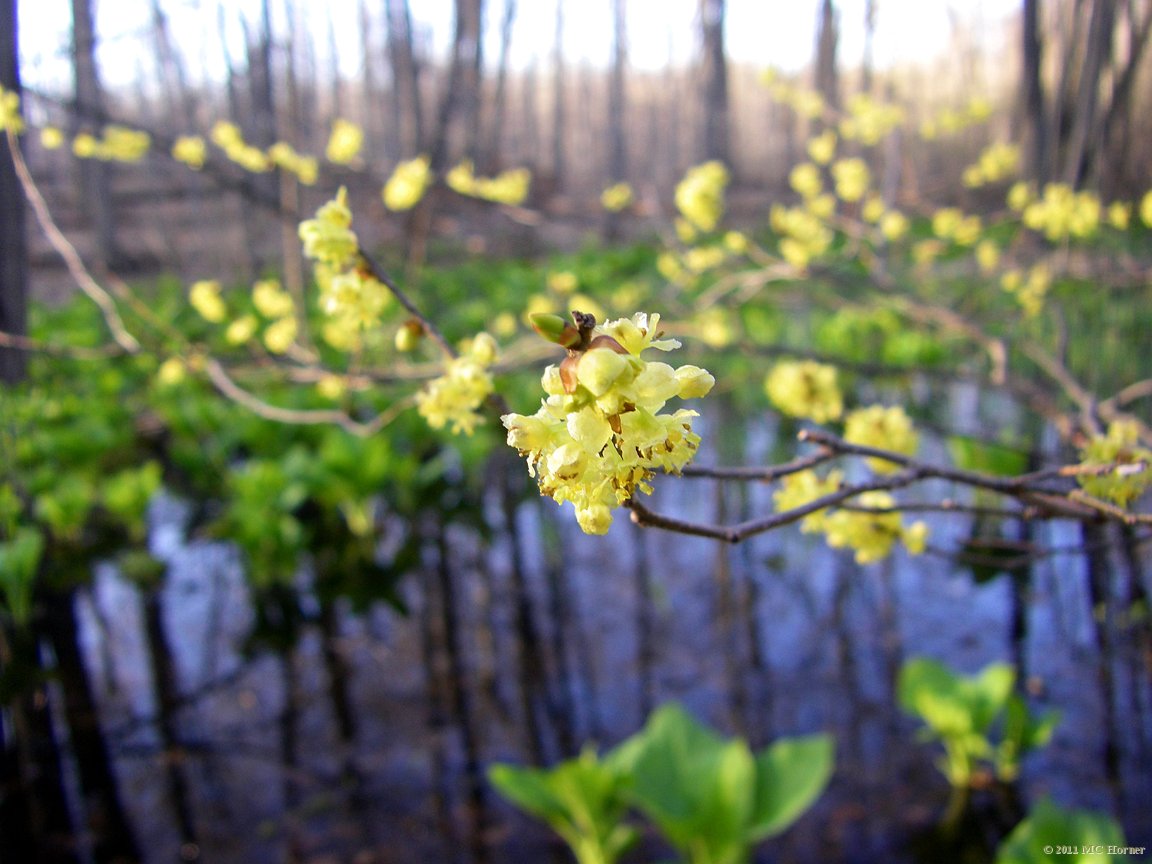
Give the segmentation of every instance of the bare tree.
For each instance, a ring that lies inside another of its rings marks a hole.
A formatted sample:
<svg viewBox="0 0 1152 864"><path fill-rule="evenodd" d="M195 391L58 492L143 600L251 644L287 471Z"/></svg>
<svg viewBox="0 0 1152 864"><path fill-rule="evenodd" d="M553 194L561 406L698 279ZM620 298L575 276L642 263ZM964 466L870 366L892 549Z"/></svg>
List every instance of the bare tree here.
<svg viewBox="0 0 1152 864"><path fill-rule="evenodd" d="M152 28L157 60L168 102L168 115L167 120L177 128L184 126L194 126L198 111L196 97L188 83L187 71L180 53L174 49L168 24L168 19L160 0L151 0ZM173 112L180 111L180 117L173 116Z"/></svg>
<svg viewBox="0 0 1152 864"><path fill-rule="evenodd" d="M838 13L832 0L822 0L818 13L817 38L815 68L815 88L824 98L827 104L834 108L840 106L837 55L839 35Z"/></svg>
<svg viewBox="0 0 1152 864"><path fill-rule="evenodd" d="M703 149L705 158L719 160L727 164L730 160L728 76L724 37L725 0L700 0L699 9L703 54L703 100L704 120Z"/></svg>
<svg viewBox="0 0 1152 864"><path fill-rule="evenodd" d="M558 191L563 188L567 171L565 146L566 118L565 104L566 100L566 75L563 45L564 23L564 0L556 0L556 8L553 55L553 70L552 165L554 188Z"/></svg>
<svg viewBox="0 0 1152 864"><path fill-rule="evenodd" d="M0 253L0 332L17 336L25 336L27 325L27 250L25 228L24 198L15 173L15 168L6 146L0 146ZM0 83L6 91L21 94L19 63L17 15L17 0L1 0L0 5ZM0 346L0 382L13 383L23 378L26 371L26 357L22 351Z"/></svg>
<svg viewBox="0 0 1152 864"><path fill-rule="evenodd" d="M502 162L500 151L501 138L507 115L507 88L509 57L516 12L516 0L505 0L503 17L501 23L500 50L489 132L482 157L487 169L492 170Z"/></svg>
<svg viewBox="0 0 1152 864"><path fill-rule="evenodd" d="M105 117L103 90L99 77L95 54L96 40L92 0L72 0L73 22L73 49L75 110L72 122L73 137L80 133L98 134ZM123 263L117 242L109 165L99 160L85 159L79 161L80 188L85 210L90 214L95 235L96 259L105 267L116 269Z"/></svg>
<svg viewBox="0 0 1152 864"><path fill-rule="evenodd" d="M613 61L611 67L608 104L608 133L610 145L608 170L611 184L627 180L627 164L625 106L626 97L625 82L627 59L626 16L626 0L613 0ZM619 229L618 213L608 212L605 218L605 239L610 240L616 239Z"/></svg>
<svg viewBox="0 0 1152 864"><path fill-rule="evenodd" d="M1130 139L1131 105L1138 73L1152 32L1152 4L1142 1L1089 3L1079 0L1043 6L1039 0L1023 0L1021 20L1022 46L1022 85L1026 134L1030 141L1030 174L1038 182L1061 181L1078 187L1099 176L1102 156L1109 143L1117 143L1122 155ZM1112 183L1126 169L1117 158L1108 161ZM1045 65L1060 71L1046 90ZM1118 36L1122 32L1127 34L1126 51L1117 51ZM1044 9L1054 10L1046 23Z"/></svg>
<svg viewBox="0 0 1152 864"><path fill-rule="evenodd" d="M404 125L404 118L408 117L407 134L403 136L403 150L409 155L425 149L425 127L420 89L420 68L416 58L412 20L408 0L384 0L388 34L388 53L391 65L393 122L398 129Z"/></svg>
<svg viewBox="0 0 1152 864"><path fill-rule="evenodd" d="M449 160L451 128L456 117L460 116L465 132L465 153L473 154L475 147L475 123L479 108L479 89L480 74L478 64L482 55L480 49L483 0L455 0L455 25L452 51L447 82L441 96L435 135L432 142L430 164L433 171L438 171L445 167Z"/></svg>

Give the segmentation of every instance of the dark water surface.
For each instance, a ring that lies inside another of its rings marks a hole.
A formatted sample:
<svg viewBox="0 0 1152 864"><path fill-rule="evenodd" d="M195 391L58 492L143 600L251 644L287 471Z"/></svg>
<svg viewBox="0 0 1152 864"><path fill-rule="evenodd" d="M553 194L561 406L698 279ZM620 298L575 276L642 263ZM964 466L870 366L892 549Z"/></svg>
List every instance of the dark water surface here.
<svg viewBox="0 0 1152 864"><path fill-rule="evenodd" d="M786 834L764 845L758 860L788 862L914 861L915 837L942 814L949 790L934 764L939 750L916 740L917 723L896 707L893 682L904 658L928 654L968 674L995 660L1021 663L1035 709L1058 708L1064 715L1050 747L1026 759L1022 788L1026 801L1048 792L1063 804L1107 811L1121 818L1130 844L1152 846L1152 695L1148 633L1120 615L1133 578L1149 589L1147 549L1126 561L1114 549L1104 556L1109 596L1094 609L1080 526L1057 522L1034 525L1032 543L1067 551L1036 559L1020 616L1007 575L977 586L970 572L942 553L913 558L898 550L888 561L864 567L792 527L731 546L633 527L622 516L603 539L580 535L568 508L530 499L487 545L474 532L449 525L427 553L423 574L402 587L412 611L406 618L382 604L357 615L341 603L322 607L310 591L307 566L297 576L297 600L309 620L294 648L247 648L256 615L236 549L184 535L184 505L166 498L153 506L152 551L170 564L168 579L151 600L106 566L78 601L83 648L126 805L146 861L277 862L564 861L547 831L512 812L485 785L479 771L491 761L552 762L592 739L608 747L637 730L652 707L676 699L702 720L761 746L779 736L829 730L837 739L836 773L819 804ZM690 518L731 521L771 510L771 489L687 478L658 480L653 507ZM966 517L930 517L932 548L953 550L970 530ZM773 459L774 430L760 430L731 445L748 465ZM658 860L663 850L652 840L633 860ZM941 457L939 446L926 441L921 456ZM929 485L920 500L954 491ZM701 465L726 460L705 451Z"/></svg>

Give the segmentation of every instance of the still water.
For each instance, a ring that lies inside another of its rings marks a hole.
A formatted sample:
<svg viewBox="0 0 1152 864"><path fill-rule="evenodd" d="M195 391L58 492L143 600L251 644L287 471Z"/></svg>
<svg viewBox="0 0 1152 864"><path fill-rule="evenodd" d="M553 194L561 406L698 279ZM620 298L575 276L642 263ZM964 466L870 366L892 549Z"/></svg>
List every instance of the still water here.
<svg viewBox="0 0 1152 864"><path fill-rule="evenodd" d="M606 748L636 731L651 708L673 699L726 734L742 733L757 747L783 735L830 730L837 738L836 773L820 803L786 834L764 845L757 860L788 862L925 861L916 840L943 812L948 790L934 763L940 752L916 739L917 723L895 705L894 680L903 659L926 654L968 674L995 660L1020 663L1034 707L1063 713L1052 744L1027 759L1021 786L1027 802L1047 792L1064 804L1107 811L1122 819L1129 843L1152 846L1152 661L1147 624L1127 621L1122 600L1135 578L1148 587L1149 551L1136 551L1137 569L1108 554L1110 596L1094 609L1080 527L1055 521L1034 526L1031 543L1055 551L1034 560L1024 595L1003 574L979 585L950 555L971 529L966 516L931 517L931 550L915 559L898 550L888 561L864 567L792 527L733 546L636 528L621 516L605 538L580 535L569 510L528 498L508 517L493 501L491 539L454 525L435 530L419 575L402 585L407 616L381 603L362 611L317 600L305 564L285 605L256 609L235 548L186 534L186 505L164 498L154 503L151 548L169 566L164 585L148 597L105 566L77 601L84 654L126 807L146 861L279 862L526 862L567 860L547 831L508 809L483 782L482 768L493 761L552 762L593 740ZM771 487L671 477L658 481L653 508L704 521L734 521L771 510ZM774 428L746 432L727 451L749 465L779 458ZM300 620L294 643L254 642L253 629L281 614ZM659 860L668 853L651 837L633 860ZM929 485L918 493L921 501L955 491ZM697 463L718 464L723 456L705 450ZM930 440L921 456L942 456Z"/></svg>

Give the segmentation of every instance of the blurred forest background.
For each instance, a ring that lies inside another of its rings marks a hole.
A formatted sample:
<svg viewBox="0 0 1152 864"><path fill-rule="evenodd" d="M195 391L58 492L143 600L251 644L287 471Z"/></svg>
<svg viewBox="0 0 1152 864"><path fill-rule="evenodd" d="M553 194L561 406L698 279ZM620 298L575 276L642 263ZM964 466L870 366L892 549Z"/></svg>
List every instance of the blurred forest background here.
<svg viewBox="0 0 1152 864"><path fill-rule="evenodd" d="M979 211L980 200L961 184L961 172L991 140L1027 141L1027 176L1097 188L1106 199L1146 183L1152 144L1152 71L1146 55L1152 8L1147 2L850 2L791 3L785 11L750 2L647 3L607 0L594 8L571 2L354 0L329 4L287 0L235 3L150 0L116 4L74 0L69 7L23 2L20 52L30 119L77 134L115 122L147 130L158 145L145 171L33 149L34 168L62 225L88 232L79 248L121 269L176 267L185 278L260 269L282 253L274 229L243 218L244 231L230 229L252 200L302 213L342 182L368 206L380 241L399 240L412 225L384 213L376 192L397 162L427 153L436 172L470 158L482 175L518 166L532 171L531 197L516 219L438 220L435 234L460 240L474 233L473 251L503 235L523 250L574 246L601 223L600 190L624 180L639 191L634 217L670 212L671 189L688 166L715 157L733 172L732 206L737 219L763 216L766 203L788 195L787 176L826 114L776 98L765 77L815 90L831 110L847 105L860 93L903 108L918 135L895 136L882 148L884 193L893 206L960 201ZM320 154L335 118L351 119L366 131L362 161L352 168L328 166L311 191L269 176L243 179L220 163L195 176L163 153L179 135L206 134L218 119L232 119L257 148L284 141L300 153ZM750 57L748 32L762 35L763 53ZM38 243L32 255L38 269L53 257ZM651 231L651 225L630 218L628 231Z"/></svg>

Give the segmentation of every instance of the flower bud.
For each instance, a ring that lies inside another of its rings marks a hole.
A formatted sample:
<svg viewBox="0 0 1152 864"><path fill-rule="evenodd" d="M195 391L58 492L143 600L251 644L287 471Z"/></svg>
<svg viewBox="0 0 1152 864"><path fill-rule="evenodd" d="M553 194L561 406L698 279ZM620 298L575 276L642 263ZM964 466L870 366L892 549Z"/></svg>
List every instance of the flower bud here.
<svg viewBox="0 0 1152 864"><path fill-rule="evenodd" d="M414 319L408 319L397 331L395 335L395 350L406 353L413 351L417 346L424 333L423 327L420 322Z"/></svg>
<svg viewBox="0 0 1152 864"><path fill-rule="evenodd" d="M530 316L531 324L538 334L547 340L566 348L574 347L580 340L580 334L577 328L560 316L550 313L538 313Z"/></svg>

